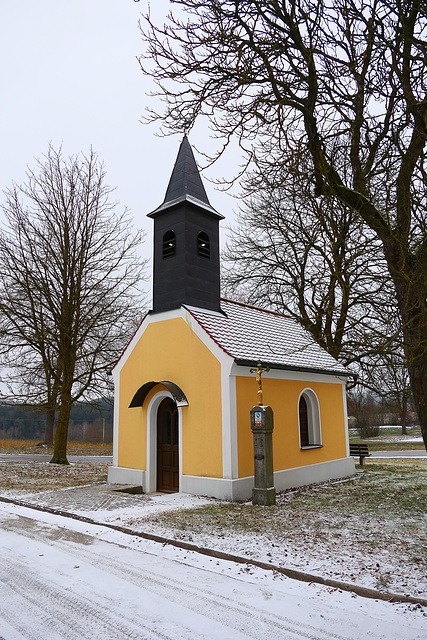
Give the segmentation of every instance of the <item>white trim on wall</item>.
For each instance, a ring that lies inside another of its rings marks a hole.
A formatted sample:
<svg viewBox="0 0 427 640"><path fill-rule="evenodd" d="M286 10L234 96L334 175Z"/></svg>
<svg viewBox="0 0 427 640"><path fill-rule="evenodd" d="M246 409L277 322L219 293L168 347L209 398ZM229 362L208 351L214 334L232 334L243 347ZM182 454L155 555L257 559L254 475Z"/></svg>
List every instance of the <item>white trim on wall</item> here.
<svg viewBox="0 0 427 640"><path fill-rule="evenodd" d="M236 385L236 380L234 376L230 376L230 366L228 362L226 363L221 363L221 401L222 423L222 446L223 478L229 479L238 477L237 427Z"/></svg>
<svg viewBox="0 0 427 640"><path fill-rule="evenodd" d="M347 455L349 455L349 430L348 419L347 402L347 398L346 385L344 382L342 386L343 402L344 417L345 429L345 438Z"/></svg>
<svg viewBox="0 0 427 640"><path fill-rule="evenodd" d="M237 400L236 377L230 374L229 378L230 392L230 422L231 426L230 433L230 446L231 462L232 466L231 473L231 478L238 478L238 448L237 425Z"/></svg>
<svg viewBox="0 0 427 640"><path fill-rule="evenodd" d="M353 458L348 457L339 459L275 472L274 477L275 487L278 492L289 489L330 480L350 477L355 474L355 464ZM246 500L251 499L254 482L253 476L237 479L230 479L194 476L180 475L180 491L188 494L213 497L218 499L233 500ZM108 472L108 482L118 484L143 486L144 493L148 493L147 475L145 471L135 469L111 466Z"/></svg>
<svg viewBox="0 0 427 640"><path fill-rule="evenodd" d="M114 378L114 394L113 417L113 465L118 466L118 456L119 434L119 411L120 407L119 403L120 385L120 381L119 376Z"/></svg>
<svg viewBox="0 0 427 640"><path fill-rule="evenodd" d="M340 459L322 462L314 464L275 472L274 475L275 486L278 491L336 479L350 477L355 474L355 469L354 458L345 457Z"/></svg>

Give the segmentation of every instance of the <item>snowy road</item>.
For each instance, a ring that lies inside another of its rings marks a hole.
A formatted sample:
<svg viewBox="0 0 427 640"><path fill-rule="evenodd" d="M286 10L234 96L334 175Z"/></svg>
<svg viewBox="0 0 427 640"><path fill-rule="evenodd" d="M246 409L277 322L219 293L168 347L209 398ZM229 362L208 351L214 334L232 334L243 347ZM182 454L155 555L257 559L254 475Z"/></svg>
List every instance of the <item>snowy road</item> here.
<svg viewBox="0 0 427 640"><path fill-rule="evenodd" d="M427 617L405 605L396 605L355 597L349 594L276 576L272 572L249 568L133 537L101 527L8 504L0 504L0 638L7 640L207 640L289 639L332 640L354 640L368 637L372 640L419 640L427 638Z"/></svg>

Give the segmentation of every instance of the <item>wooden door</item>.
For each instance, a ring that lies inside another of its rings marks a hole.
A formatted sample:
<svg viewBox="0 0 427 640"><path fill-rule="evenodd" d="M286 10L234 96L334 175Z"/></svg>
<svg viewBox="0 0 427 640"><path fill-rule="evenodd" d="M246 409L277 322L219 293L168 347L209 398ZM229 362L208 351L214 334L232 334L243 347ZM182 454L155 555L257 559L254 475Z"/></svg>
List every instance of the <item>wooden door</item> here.
<svg viewBox="0 0 427 640"><path fill-rule="evenodd" d="M157 490L164 492L175 492L179 491L179 452L178 429L178 412L176 404L170 398L166 398L161 403L158 410L157 419L157 446L158 450L157 459Z"/></svg>

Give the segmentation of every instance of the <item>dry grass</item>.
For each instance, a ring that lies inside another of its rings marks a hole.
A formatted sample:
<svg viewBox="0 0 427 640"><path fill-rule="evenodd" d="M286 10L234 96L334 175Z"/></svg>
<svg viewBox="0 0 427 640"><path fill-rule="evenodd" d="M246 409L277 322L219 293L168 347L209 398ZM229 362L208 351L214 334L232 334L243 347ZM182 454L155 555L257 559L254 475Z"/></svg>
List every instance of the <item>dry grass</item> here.
<svg viewBox="0 0 427 640"><path fill-rule="evenodd" d="M53 445L44 445L35 440L22 440L0 439L0 453L14 453L49 454L53 454ZM112 455L112 443L86 443L68 442L67 455Z"/></svg>

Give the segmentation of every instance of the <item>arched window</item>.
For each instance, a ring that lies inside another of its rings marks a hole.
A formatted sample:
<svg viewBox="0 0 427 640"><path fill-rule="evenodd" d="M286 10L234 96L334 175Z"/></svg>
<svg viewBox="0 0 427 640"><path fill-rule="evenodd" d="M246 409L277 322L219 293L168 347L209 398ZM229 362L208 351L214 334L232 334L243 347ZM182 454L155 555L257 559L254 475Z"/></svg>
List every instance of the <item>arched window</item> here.
<svg viewBox="0 0 427 640"><path fill-rule="evenodd" d="M298 411L299 415L300 448L322 447L321 433L320 412L319 403L316 394L310 389L304 390L299 399Z"/></svg>
<svg viewBox="0 0 427 640"><path fill-rule="evenodd" d="M304 395L301 395L299 403L299 415L300 437L300 441L301 447L305 446L309 446L309 440L308 417L307 404Z"/></svg>
<svg viewBox="0 0 427 640"><path fill-rule="evenodd" d="M174 231L168 231L163 235L162 248L162 257L165 258L175 255L176 251L176 239Z"/></svg>
<svg viewBox="0 0 427 640"><path fill-rule="evenodd" d="M198 255L205 258L210 259L210 245L209 236L204 232L199 232L197 239L197 245Z"/></svg>

